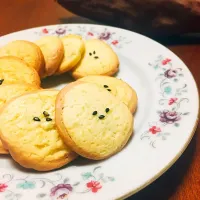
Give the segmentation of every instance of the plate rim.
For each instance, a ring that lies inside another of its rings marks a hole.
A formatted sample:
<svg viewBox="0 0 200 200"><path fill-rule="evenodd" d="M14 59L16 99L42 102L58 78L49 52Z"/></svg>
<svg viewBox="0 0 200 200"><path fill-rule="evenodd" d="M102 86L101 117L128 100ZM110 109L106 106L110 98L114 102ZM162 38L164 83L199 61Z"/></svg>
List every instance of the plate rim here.
<svg viewBox="0 0 200 200"><path fill-rule="evenodd" d="M24 31L37 29L58 26L70 25L75 26L75 25L80 26L93 26L109 28L115 29L119 31L124 31L128 32L132 34L133 33L141 37L143 37L155 43L156 43L164 48L169 51L183 63L188 70L193 80L196 87L197 95L198 97L197 102L198 110L195 123L194 124L192 131L190 132L190 136L183 146L172 160L163 168L156 174L150 179L148 180L139 187L119 197L115 198L117 200L122 200L127 198L137 193L152 183L164 174L167 170L171 168L175 162L179 159L189 145L197 129L200 119L200 91L196 81L190 69L180 57L168 48L162 44L151 38L147 36L133 31L118 27L108 25L87 23L59 23L57 24L53 24L38 26L20 30L3 35L0 36L1 41L5 37L10 36L13 34L19 33Z"/></svg>

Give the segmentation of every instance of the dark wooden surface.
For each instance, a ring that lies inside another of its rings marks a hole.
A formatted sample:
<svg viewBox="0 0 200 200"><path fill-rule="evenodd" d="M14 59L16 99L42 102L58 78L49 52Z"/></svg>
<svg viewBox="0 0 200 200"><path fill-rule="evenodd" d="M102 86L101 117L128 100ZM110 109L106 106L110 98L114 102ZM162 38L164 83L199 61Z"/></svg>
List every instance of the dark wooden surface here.
<svg viewBox="0 0 200 200"><path fill-rule="evenodd" d="M200 200L200 127L198 127L195 135L185 152L180 158L168 171L152 184L128 199L132 200L163 200L167 199L172 200ZM1 0L0 5L0 35L4 35L12 32L37 26L61 23L86 22L90 22L90 20L84 19L73 14L61 7L53 0ZM183 60L192 72L197 82L198 87L200 87L200 48L199 39L195 38L171 38L166 40L159 38L160 43L161 42L169 48Z"/></svg>

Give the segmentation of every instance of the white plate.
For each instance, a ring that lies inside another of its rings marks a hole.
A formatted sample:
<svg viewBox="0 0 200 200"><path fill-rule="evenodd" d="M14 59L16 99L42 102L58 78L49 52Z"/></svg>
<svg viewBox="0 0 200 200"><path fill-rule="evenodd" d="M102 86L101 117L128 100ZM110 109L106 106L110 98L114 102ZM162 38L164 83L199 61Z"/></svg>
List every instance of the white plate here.
<svg viewBox="0 0 200 200"><path fill-rule="evenodd" d="M20 39L33 41L44 35L57 35L62 36L70 33L82 35L85 39L94 38L99 38L109 43L119 56L120 62L120 71L117 76L127 82L137 91L139 102L134 125L135 129L134 134L127 146L119 153L109 159L100 162L96 162L83 159L79 159L71 164L59 170L46 173L40 173L26 170L13 162L9 156L0 156L0 199L15 200L40 199L38 200L60 199L105 200L125 198L145 187L161 175L177 160L189 143L194 133L197 124L199 105L198 92L196 84L190 72L183 62L175 55L163 46L148 38L132 32L116 28L96 25L71 24L69 25L59 25L35 28L14 33L4 36L0 38L0 46L1 46L12 40ZM72 80L67 74L57 77L50 77L42 84L46 88L52 87L61 88L67 83Z"/></svg>

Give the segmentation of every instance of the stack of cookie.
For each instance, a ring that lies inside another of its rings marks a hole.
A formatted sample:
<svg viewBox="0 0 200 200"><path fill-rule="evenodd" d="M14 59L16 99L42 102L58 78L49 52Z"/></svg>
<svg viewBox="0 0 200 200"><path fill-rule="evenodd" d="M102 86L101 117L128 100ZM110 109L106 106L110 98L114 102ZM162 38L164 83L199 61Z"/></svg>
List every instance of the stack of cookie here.
<svg viewBox="0 0 200 200"><path fill-rule="evenodd" d="M128 84L123 81L111 76L118 71L119 61L117 56L113 50L105 43L97 39L85 41L78 35L69 35L62 38L54 36L47 36L42 38L34 43L27 41L19 40L11 42L0 49L0 142L0 154L10 154L14 160L24 167L34 169L38 171L47 171L62 167L76 158L80 155L87 158L95 160L99 160L107 158L120 151L126 144L133 132L133 115L137 106L137 96L135 91ZM49 76L62 74L68 71L77 80L67 85L60 91L53 89L41 89L39 80Z"/></svg>

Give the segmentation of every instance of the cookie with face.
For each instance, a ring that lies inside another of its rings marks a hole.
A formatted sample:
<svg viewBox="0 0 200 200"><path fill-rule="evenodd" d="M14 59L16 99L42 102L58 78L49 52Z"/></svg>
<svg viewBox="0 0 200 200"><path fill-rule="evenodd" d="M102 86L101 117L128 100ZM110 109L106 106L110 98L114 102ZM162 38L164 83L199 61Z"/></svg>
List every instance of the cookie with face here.
<svg viewBox="0 0 200 200"><path fill-rule="evenodd" d="M14 56L19 58L25 62L28 66L33 68L37 71L40 76L43 76L44 70L44 58L42 53L40 49L37 45L32 42L27 41L23 40L17 40L9 43L1 48L0 49L0 56Z"/></svg>
<svg viewBox="0 0 200 200"><path fill-rule="evenodd" d="M64 55L64 47L62 42L60 38L55 36L45 36L36 41L35 42L40 48L44 56L45 62L45 70L44 77L53 75L60 65Z"/></svg>
<svg viewBox="0 0 200 200"><path fill-rule="evenodd" d="M66 144L76 152L82 156L90 159L99 160L107 158L121 150L126 144L133 132L133 117L127 106L108 91L102 87L92 83L85 83L78 81L80 82L75 82L68 85L59 92L56 102L56 124L60 133Z"/></svg>
<svg viewBox="0 0 200 200"><path fill-rule="evenodd" d="M87 76L80 79L79 80L79 81L91 83L94 83L100 86L111 93L117 98L121 101L126 105L127 105L131 112L134 113L137 107L137 95L135 90L129 85L124 81L120 79L114 77L104 76Z"/></svg>
<svg viewBox="0 0 200 200"><path fill-rule="evenodd" d="M105 75L110 76L114 74L118 71L119 67L119 61L117 55L109 45L102 41L97 39L93 39L85 41L85 52L83 57L76 67L72 69L72 76L76 79L86 76L91 75Z"/></svg>
<svg viewBox="0 0 200 200"><path fill-rule="evenodd" d="M11 84L7 85L4 85L0 86L0 110L6 103L7 102L11 100L11 99L24 94L28 92L39 90L40 88L36 86L28 84ZM1 140L0 142L0 154L6 154L10 153L3 147Z"/></svg>
<svg viewBox="0 0 200 200"><path fill-rule="evenodd" d="M64 46L64 57L62 61L55 74L58 75L66 72L70 70L74 67L75 67L82 57L83 54L85 49L84 43L81 36L78 35L74 35L70 34L68 35L61 38L61 39Z"/></svg>
<svg viewBox="0 0 200 200"><path fill-rule="evenodd" d="M8 149L10 153L14 160L24 167L34 169L40 171L47 171L62 167L77 157L77 154L72 151L69 147L65 145L58 132L55 125L55 102L58 91L54 90L42 90L34 92L28 93L12 100L5 105L2 110L0 114L0 134L3 145Z"/></svg>
<svg viewBox="0 0 200 200"><path fill-rule="evenodd" d="M38 86L40 86L40 78L36 70L30 67L22 60L16 57L12 56L6 56L4 57L0 57L0 85L8 84L21 83L23 84L26 83Z"/></svg>

